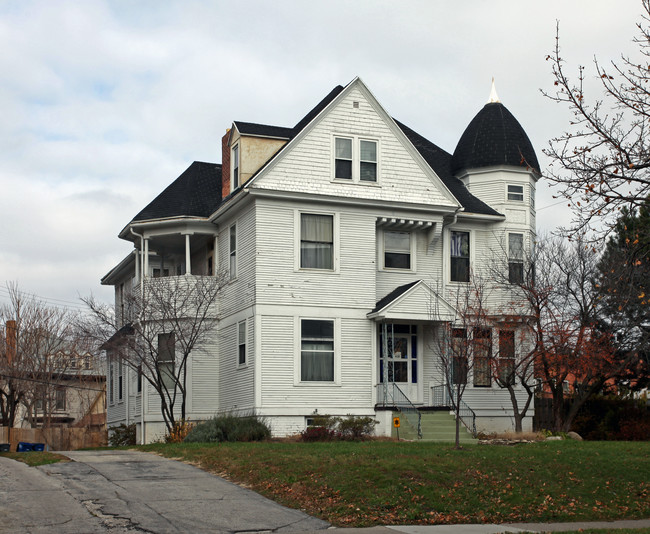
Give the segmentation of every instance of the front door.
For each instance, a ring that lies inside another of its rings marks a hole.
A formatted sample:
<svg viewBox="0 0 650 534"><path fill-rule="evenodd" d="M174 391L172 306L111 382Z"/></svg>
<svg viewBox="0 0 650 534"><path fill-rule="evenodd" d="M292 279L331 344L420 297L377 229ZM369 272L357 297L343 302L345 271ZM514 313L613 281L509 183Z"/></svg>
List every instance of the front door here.
<svg viewBox="0 0 650 534"><path fill-rule="evenodd" d="M393 324L380 325L379 353L380 359L379 371L380 371L379 381L397 384L399 388L408 398L413 403L421 402L421 397L418 385L418 348L417 325ZM387 337L384 343L384 335Z"/></svg>

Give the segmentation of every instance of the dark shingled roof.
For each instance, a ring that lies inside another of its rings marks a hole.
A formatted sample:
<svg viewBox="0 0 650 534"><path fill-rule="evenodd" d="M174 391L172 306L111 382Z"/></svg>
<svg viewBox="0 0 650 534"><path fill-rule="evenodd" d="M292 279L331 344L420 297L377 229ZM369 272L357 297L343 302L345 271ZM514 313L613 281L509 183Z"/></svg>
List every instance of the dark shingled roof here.
<svg viewBox="0 0 650 534"><path fill-rule="evenodd" d="M539 164L531 142L522 127L512 114L500 103L488 103L483 108L473 119L462 135L454 152L451 163L451 170L454 175L463 170L499 165L504 165L520 167L530 167L539 171Z"/></svg>
<svg viewBox="0 0 650 534"><path fill-rule="evenodd" d="M280 127L276 126L259 124L240 121L236 121L234 122L239 132L243 135L264 136L289 139L293 136L293 128Z"/></svg>
<svg viewBox="0 0 650 534"><path fill-rule="evenodd" d="M421 280L417 280L415 281L398 287L392 291L387 295L377 302L375 308L369 313L374 313L378 312L392 302L398 298Z"/></svg>
<svg viewBox="0 0 650 534"><path fill-rule="evenodd" d="M134 218L132 222L163 218L183 216L208 217L216 210L221 201L221 165L212 163L200 162L195 161L173 182L138 214Z"/></svg>
<svg viewBox="0 0 650 534"><path fill-rule="evenodd" d="M422 136L398 121L394 119L396 123L429 165L434 171L464 208L466 212L490 215L501 215L501 214L471 194L460 180L453 176L451 169L451 155Z"/></svg>

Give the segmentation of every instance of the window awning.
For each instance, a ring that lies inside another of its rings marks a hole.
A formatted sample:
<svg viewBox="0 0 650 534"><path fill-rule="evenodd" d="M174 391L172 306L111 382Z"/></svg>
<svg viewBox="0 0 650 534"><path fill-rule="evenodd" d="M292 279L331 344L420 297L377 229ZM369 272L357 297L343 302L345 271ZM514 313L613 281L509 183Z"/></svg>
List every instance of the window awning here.
<svg viewBox="0 0 650 534"><path fill-rule="evenodd" d="M446 300L423 281L419 280L396 288L379 301L371 312L367 314L368 318L376 321L391 320L403 320L429 322L450 322L456 319L456 310Z"/></svg>

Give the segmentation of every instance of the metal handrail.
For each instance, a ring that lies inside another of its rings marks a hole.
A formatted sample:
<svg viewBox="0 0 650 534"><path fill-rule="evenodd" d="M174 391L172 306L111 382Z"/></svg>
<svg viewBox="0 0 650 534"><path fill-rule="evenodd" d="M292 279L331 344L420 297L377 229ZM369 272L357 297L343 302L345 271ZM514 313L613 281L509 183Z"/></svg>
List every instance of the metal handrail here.
<svg viewBox="0 0 650 534"><path fill-rule="evenodd" d="M475 438L477 434L476 429L476 414L462 399L460 399L458 414L460 420L467 429ZM432 386L432 405L436 407L453 407L455 403L452 402L447 385Z"/></svg>
<svg viewBox="0 0 650 534"><path fill-rule="evenodd" d="M395 383L379 384L384 392L383 406L389 405L395 407L404 417L417 433L418 438L422 439L421 420L421 414L408 397Z"/></svg>

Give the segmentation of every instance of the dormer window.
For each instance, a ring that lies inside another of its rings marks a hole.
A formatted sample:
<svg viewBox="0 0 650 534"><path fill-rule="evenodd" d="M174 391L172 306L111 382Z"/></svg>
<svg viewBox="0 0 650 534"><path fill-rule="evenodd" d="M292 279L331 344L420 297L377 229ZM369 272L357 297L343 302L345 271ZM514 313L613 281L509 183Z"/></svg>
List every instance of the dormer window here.
<svg viewBox="0 0 650 534"><path fill-rule="evenodd" d="M524 185L513 185L511 184L507 186L507 200L511 201L524 202Z"/></svg>
<svg viewBox="0 0 650 534"><path fill-rule="evenodd" d="M232 190L238 189L239 185L239 169L240 165L239 156L239 146L235 145L232 149Z"/></svg>

